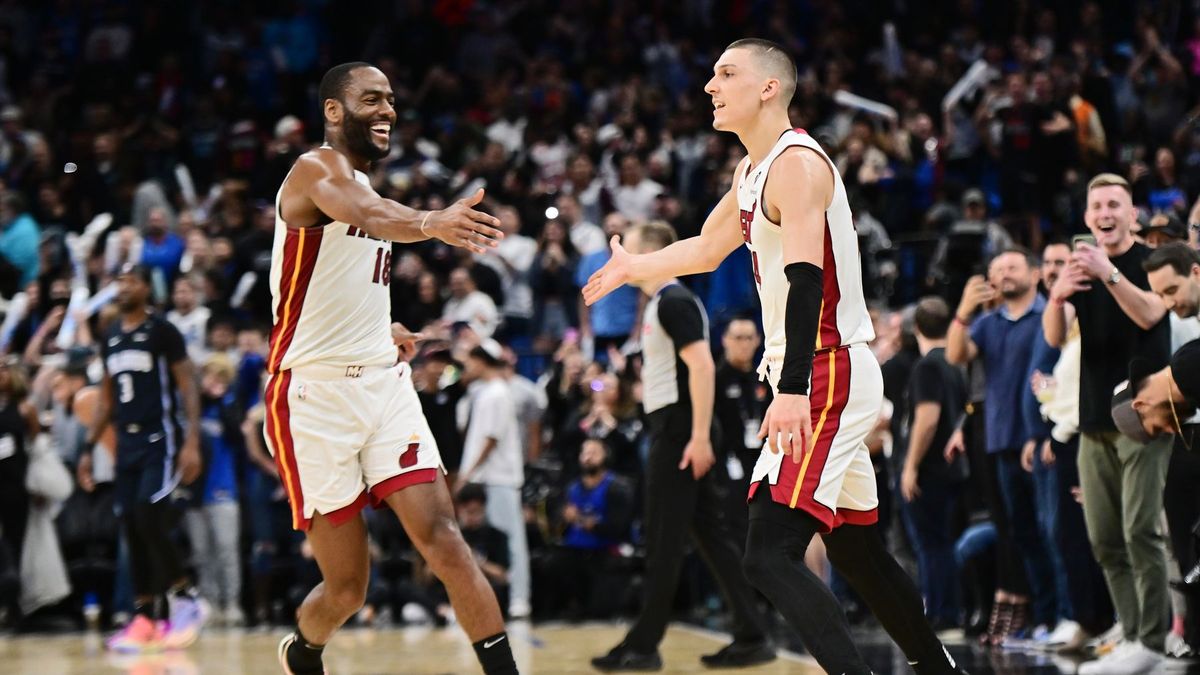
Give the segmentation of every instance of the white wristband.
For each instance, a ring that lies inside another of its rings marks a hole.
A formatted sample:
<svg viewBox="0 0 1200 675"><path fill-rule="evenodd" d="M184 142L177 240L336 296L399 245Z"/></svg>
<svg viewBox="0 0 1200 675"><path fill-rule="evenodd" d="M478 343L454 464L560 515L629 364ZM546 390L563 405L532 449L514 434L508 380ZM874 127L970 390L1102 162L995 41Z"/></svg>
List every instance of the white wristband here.
<svg viewBox="0 0 1200 675"><path fill-rule="evenodd" d="M433 237L425 231L425 228L428 220L433 213L432 209L431 211L427 211L420 225L419 229L422 234L428 237Z"/></svg>

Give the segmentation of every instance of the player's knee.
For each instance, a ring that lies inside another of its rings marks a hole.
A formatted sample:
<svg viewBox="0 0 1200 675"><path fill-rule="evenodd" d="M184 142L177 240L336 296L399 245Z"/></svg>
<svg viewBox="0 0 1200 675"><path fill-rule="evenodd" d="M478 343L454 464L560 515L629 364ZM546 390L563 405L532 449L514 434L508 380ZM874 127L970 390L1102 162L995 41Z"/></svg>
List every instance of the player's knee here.
<svg viewBox="0 0 1200 675"><path fill-rule="evenodd" d="M765 588L770 586L774 577L779 573L780 553L777 549L773 549L763 546L756 546L748 543L742 561L743 574L750 583L757 588Z"/></svg>
<svg viewBox="0 0 1200 675"><path fill-rule="evenodd" d="M473 558L469 548L464 541L456 522L451 518L439 518L430 525L425 535L423 550L429 564L435 572L452 568L461 565L473 565Z"/></svg>
<svg viewBox="0 0 1200 675"><path fill-rule="evenodd" d="M348 617L358 611L365 603L368 584L368 578L366 574L332 580L325 579L325 594L331 604L337 609L338 613Z"/></svg>

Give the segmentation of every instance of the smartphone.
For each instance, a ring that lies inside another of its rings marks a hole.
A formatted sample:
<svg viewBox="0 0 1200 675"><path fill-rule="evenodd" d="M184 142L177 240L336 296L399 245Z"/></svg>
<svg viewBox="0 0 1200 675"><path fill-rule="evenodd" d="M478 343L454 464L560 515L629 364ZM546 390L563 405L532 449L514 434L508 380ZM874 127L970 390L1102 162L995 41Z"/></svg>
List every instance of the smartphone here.
<svg viewBox="0 0 1200 675"><path fill-rule="evenodd" d="M1080 234L1072 237L1071 244L1072 250L1077 250L1080 243L1084 243L1093 247L1097 246L1097 242L1094 236L1090 234Z"/></svg>

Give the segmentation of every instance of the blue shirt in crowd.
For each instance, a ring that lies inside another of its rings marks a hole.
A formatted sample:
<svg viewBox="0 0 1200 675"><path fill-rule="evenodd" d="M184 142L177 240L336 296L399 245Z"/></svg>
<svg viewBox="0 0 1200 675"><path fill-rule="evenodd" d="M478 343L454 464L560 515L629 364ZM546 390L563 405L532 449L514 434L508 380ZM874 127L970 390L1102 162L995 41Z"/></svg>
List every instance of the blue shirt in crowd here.
<svg viewBox="0 0 1200 675"><path fill-rule="evenodd" d="M631 285L625 285L596 302L590 309L590 321L593 335L599 337L617 337L629 335L633 328L637 313L639 291ZM607 248L582 258L576 272L576 282L579 288L583 288L591 275L602 267L610 257L610 252Z"/></svg>
<svg viewBox="0 0 1200 675"><path fill-rule="evenodd" d="M238 498L238 489L237 468L239 448L226 436L223 409L235 404L235 396L231 390L222 400L205 400L200 422L202 434L208 450L206 472L202 501L205 505L224 502L236 502Z"/></svg>
<svg viewBox="0 0 1200 675"><path fill-rule="evenodd" d="M1041 317L1047 301L1039 293L1030 308L1020 317L1011 317L1004 306L983 315L974 321L970 329L970 335L983 361L986 380L985 393L985 423L986 449L988 453L1006 450L1020 450L1030 436L1021 409L1024 391L1029 389L1029 372L1035 341L1043 341Z"/></svg>
<svg viewBox="0 0 1200 675"><path fill-rule="evenodd" d="M157 242L148 237L144 239L141 263L149 267L159 269L162 273L163 279L169 286L177 273L185 250L185 241L173 232L167 232L162 240Z"/></svg>
<svg viewBox="0 0 1200 675"><path fill-rule="evenodd" d="M21 272L20 284L22 289L37 278L39 270L39 256L38 251L40 234L39 227L30 214L23 213L10 222L0 235L0 253Z"/></svg>
<svg viewBox="0 0 1200 675"><path fill-rule="evenodd" d="M567 494L568 503L576 508L581 518L587 516L596 516L603 521L608 509L608 493L615 477L610 473L604 477L596 487L590 490L583 485L581 480L576 480L568 487ZM592 550L607 549L616 543L613 539L595 533L573 524L567 527L563 539L563 545L570 548Z"/></svg>

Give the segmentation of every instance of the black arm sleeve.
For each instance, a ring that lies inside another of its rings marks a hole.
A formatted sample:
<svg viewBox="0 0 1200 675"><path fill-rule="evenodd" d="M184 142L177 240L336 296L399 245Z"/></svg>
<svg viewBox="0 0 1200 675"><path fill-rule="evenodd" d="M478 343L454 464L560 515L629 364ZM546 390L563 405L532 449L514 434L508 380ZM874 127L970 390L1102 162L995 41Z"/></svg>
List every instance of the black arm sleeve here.
<svg viewBox="0 0 1200 675"><path fill-rule="evenodd" d="M791 263L784 268L789 284L785 318L786 349L778 391L782 394L808 395L809 383L817 333L819 327L821 303L823 296L823 275L821 269L810 263Z"/></svg>

